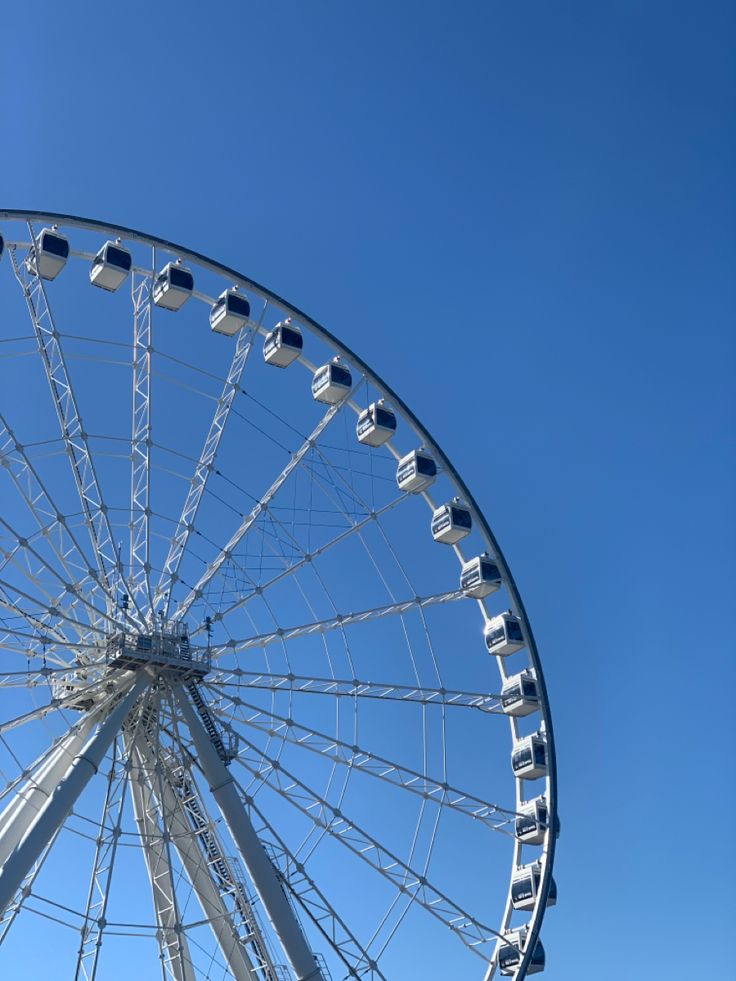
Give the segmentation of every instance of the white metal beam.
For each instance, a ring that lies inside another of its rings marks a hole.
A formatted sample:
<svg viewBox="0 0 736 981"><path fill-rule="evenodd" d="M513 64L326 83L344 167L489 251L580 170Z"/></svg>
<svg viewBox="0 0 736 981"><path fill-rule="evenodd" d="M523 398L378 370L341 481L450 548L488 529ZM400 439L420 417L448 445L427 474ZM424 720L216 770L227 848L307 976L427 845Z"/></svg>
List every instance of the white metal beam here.
<svg viewBox="0 0 736 981"><path fill-rule="evenodd" d="M202 770L234 840L286 956L294 970L298 981L326 981L307 942L300 925L285 895L275 869L250 821L233 778L217 754L196 712L185 693L181 690L176 692L176 699L194 743Z"/></svg>
<svg viewBox="0 0 736 981"><path fill-rule="evenodd" d="M0 871L0 914L4 912L27 873L66 818L78 798L98 769L106 753L139 695L152 679L141 671L130 689L124 694L93 736L87 742L80 754L76 756L49 799L39 812L35 820L26 830L17 847L6 859Z"/></svg>

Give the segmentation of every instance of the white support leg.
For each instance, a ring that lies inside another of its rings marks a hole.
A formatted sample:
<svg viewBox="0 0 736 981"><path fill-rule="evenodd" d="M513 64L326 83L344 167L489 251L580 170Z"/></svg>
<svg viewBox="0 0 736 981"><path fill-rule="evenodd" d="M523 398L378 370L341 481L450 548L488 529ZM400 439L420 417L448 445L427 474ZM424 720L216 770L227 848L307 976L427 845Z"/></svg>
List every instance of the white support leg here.
<svg viewBox="0 0 736 981"><path fill-rule="evenodd" d="M177 981L196 981L187 938L178 921L175 887L163 832L156 816L156 805L153 799L152 788L140 754L135 750L129 755L133 765L130 775L130 779L134 816L140 835L148 871L157 923L160 931L159 945L165 969Z"/></svg>
<svg viewBox="0 0 736 981"><path fill-rule="evenodd" d="M46 760L20 789L0 815L0 866L2 866L49 799L72 762L83 746L100 713L93 713L82 721L78 728L69 733L52 752Z"/></svg>
<svg viewBox="0 0 736 981"><path fill-rule="evenodd" d="M194 846L192 829L188 825L182 812L181 804L169 780L168 768L165 763L163 778L159 782L154 778L156 761L143 739L139 739L133 758L135 771L139 772L145 782L140 793L160 797L159 811L166 815L168 832L204 913L208 920L230 972L237 981L257 981L258 977L252 969L237 935L232 919L212 879L211 873L198 849Z"/></svg>
<svg viewBox="0 0 736 981"><path fill-rule="evenodd" d="M296 975L297 981L324 981L324 977L308 944L279 880L275 869L254 829L246 811L233 778L219 757L186 693L180 690L175 695L194 742L201 767L220 810L236 843L253 883L276 934Z"/></svg>
<svg viewBox="0 0 736 981"><path fill-rule="evenodd" d="M0 914L4 913L29 870L62 824L92 777L96 773L121 726L138 697L151 680L149 675L141 672L132 688L127 692L83 748L81 754L76 756L50 797L25 832L17 847L7 858L0 871Z"/></svg>

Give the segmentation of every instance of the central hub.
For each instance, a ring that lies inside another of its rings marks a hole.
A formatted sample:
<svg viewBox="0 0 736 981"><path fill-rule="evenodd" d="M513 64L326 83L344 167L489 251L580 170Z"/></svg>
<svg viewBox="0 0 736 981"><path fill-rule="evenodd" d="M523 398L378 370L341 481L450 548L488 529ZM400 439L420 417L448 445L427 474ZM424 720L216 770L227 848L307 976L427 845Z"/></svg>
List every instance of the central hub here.
<svg viewBox="0 0 736 981"><path fill-rule="evenodd" d="M206 649L192 650L186 625L174 622L169 622L157 627L150 632L116 632L106 640L105 657L108 666L127 670L137 670L143 667L156 666L185 678L202 678L210 671L211 663L209 653Z"/></svg>

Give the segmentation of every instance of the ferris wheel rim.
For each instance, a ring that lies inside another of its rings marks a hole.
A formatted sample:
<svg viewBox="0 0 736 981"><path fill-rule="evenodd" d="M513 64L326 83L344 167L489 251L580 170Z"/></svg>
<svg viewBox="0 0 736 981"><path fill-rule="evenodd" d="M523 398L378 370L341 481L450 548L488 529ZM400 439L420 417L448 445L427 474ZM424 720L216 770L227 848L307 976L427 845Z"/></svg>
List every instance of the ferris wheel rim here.
<svg viewBox="0 0 736 981"><path fill-rule="evenodd" d="M386 394L422 440L423 446L435 454L477 518L483 534L491 546L503 574L504 584L525 627L529 659L535 673L539 691L539 710L546 740L548 761L546 800L548 808L548 824L543 853L543 872L532 917L528 924L525 950L514 977L524 977L532 959L543 921L551 888L558 823L558 791L556 753L552 718L544 672L530 621L521 595L508 563L484 514L464 480L436 440L391 386L356 353L318 321L275 292L234 268L190 248L143 231L114 223L63 213L38 210L0 209L0 220L35 222L42 221L113 235L176 254L257 293L269 302L294 316L303 324L346 357L382 392Z"/></svg>

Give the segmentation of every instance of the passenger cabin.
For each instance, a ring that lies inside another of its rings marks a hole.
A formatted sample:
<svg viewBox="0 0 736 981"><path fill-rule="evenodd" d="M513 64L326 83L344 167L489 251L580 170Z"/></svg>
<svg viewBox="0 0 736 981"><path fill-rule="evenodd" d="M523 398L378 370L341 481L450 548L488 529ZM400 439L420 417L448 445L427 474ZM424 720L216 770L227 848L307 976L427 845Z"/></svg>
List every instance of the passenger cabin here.
<svg viewBox="0 0 736 981"><path fill-rule="evenodd" d="M515 740L511 756L512 769L517 778L529 780L546 776L548 769L546 738L540 733L536 733Z"/></svg>
<svg viewBox="0 0 736 981"><path fill-rule="evenodd" d="M291 323L291 318L287 318L266 335L263 348L263 356L266 363L283 368L287 367L300 356L303 348L303 337L300 329Z"/></svg>
<svg viewBox="0 0 736 981"><path fill-rule="evenodd" d="M153 302L158 306L171 311L178 311L190 298L194 289L194 281L193 274L177 260L176 262L170 262L156 275L153 285Z"/></svg>
<svg viewBox="0 0 736 981"><path fill-rule="evenodd" d="M69 240L54 227L44 228L35 239L35 246L30 252L26 264L28 271L33 275L38 275L41 279L49 281L54 280L67 262L70 253Z"/></svg>
<svg viewBox="0 0 736 981"><path fill-rule="evenodd" d="M515 837L522 843L532 845L538 845L544 842L548 821L548 808L545 796L539 796L524 803L520 806L518 815L515 822Z"/></svg>
<svg viewBox="0 0 736 981"><path fill-rule="evenodd" d="M356 434L360 443L374 447L379 447L389 440L397 430L397 421L394 412L383 404L383 399L371 404L359 414L356 426Z"/></svg>
<svg viewBox="0 0 736 981"><path fill-rule="evenodd" d="M311 385L312 394L314 399L320 402L332 405L339 403L350 391L352 386L352 377L349 368L340 362L340 358L336 357L330 362L322 366L315 371Z"/></svg>
<svg viewBox="0 0 736 981"><path fill-rule="evenodd" d="M484 633L485 641L489 653L495 656L507 656L519 650L525 646L520 619L509 612L495 617L487 623Z"/></svg>
<svg viewBox="0 0 736 981"><path fill-rule="evenodd" d="M250 316L250 305L248 299L238 292L238 287L236 286L222 293L212 306L209 316L209 320L212 331L228 336L233 336L245 325Z"/></svg>
<svg viewBox="0 0 736 981"><path fill-rule="evenodd" d="M521 963L525 946L527 941L528 931L525 926L506 932L502 940L499 940L497 951L499 972L505 976L511 976L515 974L518 967ZM544 949L540 940L537 940L527 971L528 975L542 972L545 967L546 958Z"/></svg>
<svg viewBox="0 0 736 981"><path fill-rule="evenodd" d="M498 567L487 555L483 554L472 559L463 565L460 577L460 587L466 596L479 599L486 597L498 589L502 583L502 578Z"/></svg>
<svg viewBox="0 0 736 981"><path fill-rule="evenodd" d="M528 912L532 911L536 905L541 883L542 868L540 861L517 868L512 876L511 891L511 899L514 910ZM548 907L555 905L557 900L557 887L553 877L550 884L546 905Z"/></svg>
<svg viewBox="0 0 736 981"><path fill-rule="evenodd" d="M435 480L437 473L437 467L433 458L423 450L415 450L400 459L397 468L396 478L399 489L411 493L419 493L427 489Z"/></svg>
<svg viewBox="0 0 736 981"><path fill-rule="evenodd" d="M505 714L516 717L524 717L539 709L539 693L536 679L531 671L526 670L506 679L503 684L501 692L501 707Z"/></svg>
<svg viewBox="0 0 736 981"><path fill-rule="evenodd" d="M116 291L129 275L132 268L132 257L130 251L122 246L119 239L114 242L110 241L106 242L94 258L89 272L90 282L94 285L110 292Z"/></svg>
<svg viewBox="0 0 736 981"><path fill-rule="evenodd" d="M455 498L452 502L441 506L434 511L431 522L431 532L435 541L452 545L463 539L470 533L472 526L472 520L470 510L460 502L460 498Z"/></svg>

